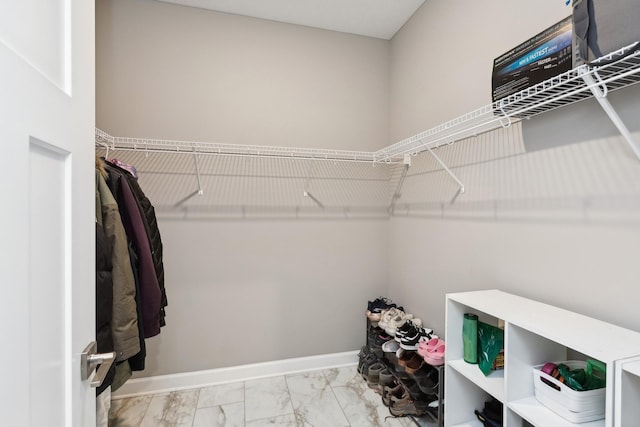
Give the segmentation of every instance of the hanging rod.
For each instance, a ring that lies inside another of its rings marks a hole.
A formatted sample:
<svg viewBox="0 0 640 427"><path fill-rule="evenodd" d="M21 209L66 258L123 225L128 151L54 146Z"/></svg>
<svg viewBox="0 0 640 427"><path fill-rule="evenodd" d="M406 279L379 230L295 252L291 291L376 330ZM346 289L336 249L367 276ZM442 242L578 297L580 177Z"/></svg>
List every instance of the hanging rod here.
<svg viewBox="0 0 640 427"><path fill-rule="evenodd" d="M415 154L449 143L502 127L508 127L511 123L585 99L594 97L590 76L597 81L598 85L606 86L609 92L635 84L640 82L640 51L636 42L588 64L582 65L538 84L444 123L377 151L374 154L375 161L395 160L398 156L408 153Z"/></svg>
<svg viewBox="0 0 640 427"><path fill-rule="evenodd" d="M139 151L176 154L191 154L195 152L202 155L273 158L347 162L374 163L374 152L323 149L292 147L285 147L250 145L165 140L119 137L112 136L96 127L95 135L96 143L100 142L109 144L113 150ZM401 163L403 159L397 159L386 163Z"/></svg>

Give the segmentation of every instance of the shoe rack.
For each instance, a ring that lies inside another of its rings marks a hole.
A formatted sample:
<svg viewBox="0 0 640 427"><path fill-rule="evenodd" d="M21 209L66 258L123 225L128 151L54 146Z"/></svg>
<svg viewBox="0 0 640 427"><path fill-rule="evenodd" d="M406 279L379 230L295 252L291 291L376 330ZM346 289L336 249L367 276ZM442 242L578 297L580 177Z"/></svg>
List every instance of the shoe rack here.
<svg viewBox="0 0 640 427"><path fill-rule="evenodd" d="M446 298L446 336L447 348L445 368L445 427L483 427L474 415L474 409L480 409L491 396L503 403L504 410L503 417L505 427L518 427L529 424L535 427L625 427L637 426L640 413L637 403L640 399L640 333L552 306L496 290L448 294ZM551 361L567 361L576 353L604 362L607 368L605 418L600 420L577 424L567 421L541 404L535 397L533 367ZM497 326L499 321L504 322L505 340L504 356L505 368L485 376L476 365L466 363L463 359L462 326L464 313L475 313L481 321Z"/></svg>
<svg viewBox="0 0 640 427"><path fill-rule="evenodd" d="M424 394L424 398L432 398L424 400L425 402L434 401L434 397L438 403L437 407L427 411L424 417L418 417L411 415L407 415L416 425L421 426L426 425L421 422L421 418L428 417L430 421L427 425L432 426L434 421L437 427L444 427L444 404L443 400L444 392L444 376L445 366L432 366L438 372L438 384L436 394ZM407 386L406 379L399 376L397 372L398 366L385 357L381 357L373 352L372 345L370 341L370 333L375 327L367 317L366 322L366 332L365 341L376 357L378 361L384 365L394 377L399 384L409 393L409 387Z"/></svg>

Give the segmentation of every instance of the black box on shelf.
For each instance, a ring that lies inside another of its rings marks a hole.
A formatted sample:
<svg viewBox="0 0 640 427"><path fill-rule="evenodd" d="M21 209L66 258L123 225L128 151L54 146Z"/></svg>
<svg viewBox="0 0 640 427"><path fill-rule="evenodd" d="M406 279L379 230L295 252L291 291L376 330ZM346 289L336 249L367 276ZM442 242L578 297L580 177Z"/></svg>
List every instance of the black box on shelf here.
<svg viewBox="0 0 640 427"><path fill-rule="evenodd" d="M573 34L572 17L569 16L516 47L496 58L493 63L492 82L492 98L493 102L537 84L557 75L572 69L572 46Z"/></svg>

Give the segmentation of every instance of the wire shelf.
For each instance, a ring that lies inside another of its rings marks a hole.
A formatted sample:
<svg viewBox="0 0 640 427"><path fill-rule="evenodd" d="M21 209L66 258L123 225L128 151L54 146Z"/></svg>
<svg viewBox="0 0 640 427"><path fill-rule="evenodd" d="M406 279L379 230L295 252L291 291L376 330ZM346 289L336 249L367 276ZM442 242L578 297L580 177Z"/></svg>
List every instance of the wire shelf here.
<svg viewBox="0 0 640 427"><path fill-rule="evenodd" d="M119 137L114 137L96 128L96 144L104 147L108 145L111 149L189 154L194 153L209 155L265 157L358 162L403 163L405 154L415 154L502 127L508 127L516 121L593 97L592 87L605 95L609 92L635 84L640 81L640 51L637 43L609 54L589 64L585 64L540 83L396 143L374 152L291 147L283 147L165 140ZM595 81L594 85L586 82Z"/></svg>
<svg viewBox="0 0 640 427"><path fill-rule="evenodd" d="M395 161L405 154L415 154L498 128L510 126L513 122L593 97L592 88L594 87L605 95L609 92L640 82L640 51L636 43L605 56L589 64L585 64L478 109L468 113L377 151L374 154L375 161ZM586 76L591 76L596 85L588 85Z"/></svg>
<svg viewBox="0 0 640 427"><path fill-rule="evenodd" d="M112 136L97 128L95 132L96 144L104 148L108 145L111 150L121 150L183 154L213 155L222 156L242 156L272 158L357 162L374 162L374 152L322 149L312 148L248 145L217 143L168 140L133 138Z"/></svg>
<svg viewBox="0 0 640 427"><path fill-rule="evenodd" d="M441 194L436 198L453 204L459 195L465 192L463 183L445 163L457 164L450 156L440 159L432 149L476 136L468 147L482 147L483 135L492 130L489 140L508 138L514 141L521 140L520 120L586 99L595 97L640 159L640 148L606 99L609 92L640 82L640 42L583 65L375 152L289 147L262 146L120 137L113 136L99 129L95 130L95 148L107 157L117 151L119 159L138 166L150 194L168 211L197 216L250 217L257 215L307 217L324 216L345 218L360 216L388 216L407 208L408 190L415 180L407 172L413 156L428 151L431 166L444 173L438 176L447 182L455 181L459 189L446 188L447 195ZM450 190L456 192L452 199L449 194Z"/></svg>

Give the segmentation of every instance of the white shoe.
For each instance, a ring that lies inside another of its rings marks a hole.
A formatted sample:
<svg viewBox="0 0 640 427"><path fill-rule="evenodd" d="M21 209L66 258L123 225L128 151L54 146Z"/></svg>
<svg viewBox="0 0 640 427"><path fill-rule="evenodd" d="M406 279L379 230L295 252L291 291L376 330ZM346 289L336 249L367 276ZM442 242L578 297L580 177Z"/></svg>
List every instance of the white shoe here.
<svg viewBox="0 0 640 427"><path fill-rule="evenodd" d="M400 311L395 308L390 309L382 312L378 325L381 329L386 329L390 320L397 315Z"/></svg>
<svg viewBox="0 0 640 427"><path fill-rule="evenodd" d="M387 328L386 326L385 331L388 335L393 336L397 335L396 334L397 329L406 323L408 319L407 319L406 315L402 314L399 314L391 319L388 323Z"/></svg>

